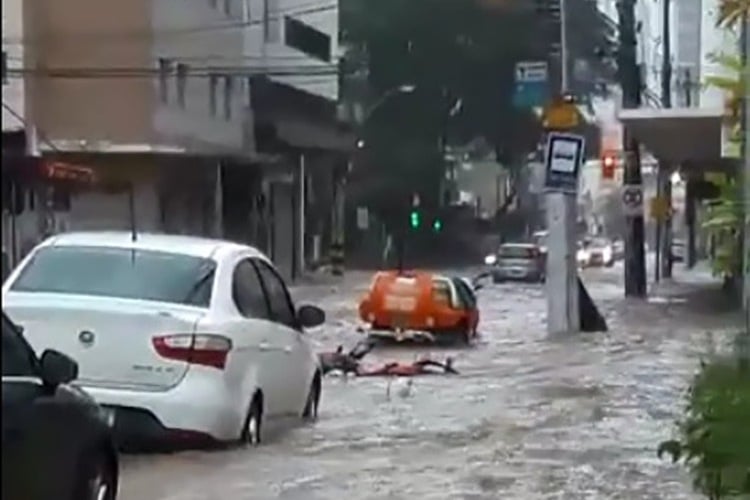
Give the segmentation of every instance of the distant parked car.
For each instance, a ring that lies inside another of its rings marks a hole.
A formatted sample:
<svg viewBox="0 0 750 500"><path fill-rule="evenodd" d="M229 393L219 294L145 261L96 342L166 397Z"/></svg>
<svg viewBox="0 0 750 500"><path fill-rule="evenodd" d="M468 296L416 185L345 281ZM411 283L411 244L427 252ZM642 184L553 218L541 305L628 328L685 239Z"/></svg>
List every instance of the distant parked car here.
<svg viewBox="0 0 750 500"><path fill-rule="evenodd" d="M598 237L591 240L587 247L588 253L588 266L601 266L612 267L615 262L613 245L611 241L605 238Z"/></svg>
<svg viewBox="0 0 750 500"><path fill-rule="evenodd" d="M540 230L542 231L537 231L533 233L532 238L532 242L537 245L542 253L546 255L547 251L547 242L549 234L548 230Z"/></svg>
<svg viewBox="0 0 750 500"><path fill-rule="evenodd" d="M76 357L81 366L80 385L115 415L116 437L136 446L165 441L182 445L236 440L255 445L261 441L261 423L294 416L306 419L316 418L322 388L319 362L305 329L323 324L325 313L312 305L295 308L286 285L268 258L252 247L224 241L173 235L139 234L135 240L129 232L64 233L44 240L10 276L2 288L3 305L25 328L30 343L36 347L52 346Z"/></svg>
<svg viewBox="0 0 750 500"><path fill-rule="evenodd" d="M577 246L576 257L576 261L579 268L584 268L589 265L590 255L587 244L582 241L578 241Z"/></svg>
<svg viewBox="0 0 750 500"><path fill-rule="evenodd" d="M10 261L10 257L8 253L5 248L2 248L2 281L3 283L10 273L11 267Z"/></svg>
<svg viewBox="0 0 750 500"><path fill-rule="evenodd" d="M87 393L69 383L77 379L78 366L71 358L55 350L45 350L39 359L23 336L21 330L2 312L2 500L116 500L118 484L118 459L112 434L111 423L106 414Z"/></svg>
<svg viewBox="0 0 750 500"><path fill-rule="evenodd" d="M684 240L680 239L673 239L671 243L671 254L673 262L684 262L686 259L686 244Z"/></svg>
<svg viewBox="0 0 750 500"><path fill-rule="evenodd" d="M612 240L613 257L615 261L624 259L625 253L625 247L624 240L621 238L617 237Z"/></svg>
<svg viewBox="0 0 750 500"><path fill-rule="evenodd" d="M512 280L542 282L546 279L546 266L545 257L538 245L531 243L508 243L500 246L498 252L487 257L485 263L490 266L489 270L495 283Z"/></svg>

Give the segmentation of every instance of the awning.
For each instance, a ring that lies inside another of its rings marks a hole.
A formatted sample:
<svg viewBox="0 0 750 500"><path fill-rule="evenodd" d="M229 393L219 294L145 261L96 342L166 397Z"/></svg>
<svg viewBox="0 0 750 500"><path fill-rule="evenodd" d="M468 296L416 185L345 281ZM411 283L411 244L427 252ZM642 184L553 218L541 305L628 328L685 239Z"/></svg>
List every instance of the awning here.
<svg viewBox="0 0 750 500"><path fill-rule="evenodd" d="M637 139L658 159L674 164L690 162L694 165L700 165L705 168L710 168L711 162L720 161L722 157L722 132L724 117L724 109L690 108L673 108L665 109L640 108L622 110L617 114L624 127Z"/></svg>
<svg viewBox="0 0 750 500"><path fill-rule="evenodd" d="M272 154L284 148L315 149L345 153L355 150L356 138L350 126L338 120L335 103L322 97L305 92L286 84L274 81L264 77L254 77L251 83L252 104L255 123L256 148L260 152Z"/></svg>

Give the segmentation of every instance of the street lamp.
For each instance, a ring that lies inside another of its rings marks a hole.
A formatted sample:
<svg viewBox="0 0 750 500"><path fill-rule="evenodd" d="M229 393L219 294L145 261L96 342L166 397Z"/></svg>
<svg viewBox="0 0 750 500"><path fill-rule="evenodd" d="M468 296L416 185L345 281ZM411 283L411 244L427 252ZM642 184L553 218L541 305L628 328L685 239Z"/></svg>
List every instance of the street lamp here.
<svg viewBox="0 0 750 500"><path fill-rule="evenodd" d="M399 94L408 94L413 93L417 86L410 84L404 84L390 89L382 94L380 98L367 109L362 119L359 123L360 128L367 122L375 111L384 104L392 97ZM364 140L360 138L356 144L357 149L363 149L366 144Z"/></svg>

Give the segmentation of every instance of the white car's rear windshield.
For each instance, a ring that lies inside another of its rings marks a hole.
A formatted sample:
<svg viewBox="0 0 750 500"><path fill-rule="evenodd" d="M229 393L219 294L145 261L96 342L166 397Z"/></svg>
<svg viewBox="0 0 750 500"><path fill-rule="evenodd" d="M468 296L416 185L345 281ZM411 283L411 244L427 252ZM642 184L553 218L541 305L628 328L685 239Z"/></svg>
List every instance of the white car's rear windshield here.
<svg viewBox="0 0 750 500"><path fill-rule="evenodd" d="M88 246L50 246L37 251L11 286L13 291L84 295L135 299L192 305L205 307L209 305L216 264L213 260L199 257L157 251Z"/></svg>

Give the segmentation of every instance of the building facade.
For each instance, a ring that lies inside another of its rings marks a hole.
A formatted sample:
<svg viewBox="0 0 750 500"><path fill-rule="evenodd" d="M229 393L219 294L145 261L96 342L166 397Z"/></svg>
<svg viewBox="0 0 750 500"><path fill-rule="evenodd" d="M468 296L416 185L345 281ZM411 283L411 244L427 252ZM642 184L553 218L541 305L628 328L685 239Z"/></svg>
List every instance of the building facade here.
<svg viewBox="0 0 750 500"><path fill-rule="evenodd" d="M294 277L305 264L307 194L318 164L325 164L328 177L347 149L347 138L340 135L334 112L338 89L336 66L338 4L312 10L309 4L269 0L135 0L127 2L85 0L24 2L21 27L32 43L16 58L23 69L8 70L25 94L21 100L26 118L41 133L40 150L48 158L85 165L96 171L97 185L61 196L48 190L38 195L56 202L40 204L51 211L53 223L36 231L36 240L59 229L129 229L219 236L254 244L280 262L285 275Z"/></svg>
<svg viewBox="0 0 750 500"><path fill-rule="evenodd" d="M23 58L23 0L2 0L2 31L3 35L2 50L2 130L16 130L24 127L22 120L25 114L24 91L23 80L12 75L11 71L21 67Z"/></svg>

